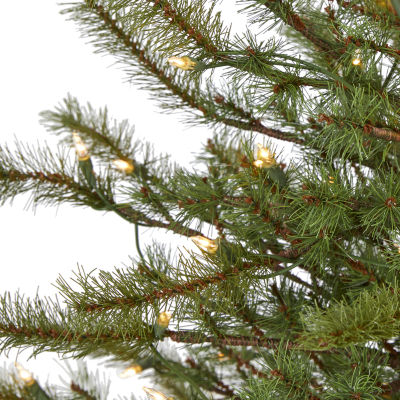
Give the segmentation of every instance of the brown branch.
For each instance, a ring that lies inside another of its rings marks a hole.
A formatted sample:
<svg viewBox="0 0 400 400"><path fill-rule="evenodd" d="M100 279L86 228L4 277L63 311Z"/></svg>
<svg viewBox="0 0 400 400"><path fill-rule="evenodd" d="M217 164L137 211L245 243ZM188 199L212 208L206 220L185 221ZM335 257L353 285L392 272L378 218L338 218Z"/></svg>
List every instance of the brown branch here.
<svg viewBox="0 0 400 400"><path fill-rule="evenodd" d="M264 339L242 336L224 335L223 337L207 336L195 331L178 331L166 330L165 335L174 341L182 343L205 343L207 342L215 344L219 346L254 346L272 349L277 349L281 340L272 338ZM288 342L288 349L301 349L292 342Z"/></svg>
<svg viewBox="0 0 400 400"><path fill-rule="evenodd" d="M96 398L90 395L88 391L82 388L77 384L73 381L71 381L70 386L71 391L72 391L79 394L80 396L84 396L85 400L96 400Z"/></svg>
<svg viewBox="0 0 400 400"><path fill-rule="evenodd" d="M80 342L87 339L95 341L100 339L103 340L141 340L140 336L133 334L124 333L123 336L116 332L112 331L105 333L97 334L99 333L79 332L75 332L68 327L64 328L54 326L49 329L44 329L41 327L32 327L22 326L16 327L14 324L10 323L8 325L0 324L0 331L8 335L12 334L16 336L19 335L29 338L35 337L47 340L52 339L59 341L59 340L63 340L69 343L73 342Z"/></svg>
<svg viewBox="0 0 400 400"><path fill-rule="evenodd" d="M7 171L2 171L0 178L3 179L7 179L11 182L19 181L23 182L27 180L35 180L61 186L62 185L77 192L84 192L86 196L90 197L95 203L103 203L103 201L96 192L92 191L85 187L74 181L74 179L66 175L57 173L48 173L40 171L33 171L24 173L14 169ZM129 207L121 207L110 199L107 200L113 205L114 205L116 210L125 216L133 223L143 222L149 227L160 227L188 237L202 234L201 232L184 226L174 221L167 223L152 219L148 217L144 214Z"/></svg>
<svg viewBox="0 0 400 400"><path fill-rule="evenodd" d="M137 58L140 64L148 70L148 72L156 77L174 94L180 97L182 101L191 107L203 112L204 108L201 103L196 102L195 96L190 95L188 91L183 91L181 87L173 82L172 77L167 75L167 70L158 65L156 62L153 62L143 49L140 48L139 43L135 42L130 35L117 25L117 20L112 18L110 14L106 11L102 5L97 4L94 9L105 24L115 36L117 36L121 42L123 42L125 46L129 48L133 56Z"/></svg>
<svg viewBox="0 0 400 400"><path fill-rule="evenodd" d="M369 17L375 21L379 22L382 20L385 22L389 19L392 26L400 27L400 21L396 16L396 14L392 13L395 16L393 17L389 14L383 14L385 13L378 14L370 12L369 10L362 6L355 4L351 4L351 2L349 1L337 0L338 5L343 7L346 8L350 7L353 11Z"/></svg>
<svg viewBox="0 0 400 400"><path fill-rule="evenodd" d="M368 123L362 126L354 122L350 121L336 120L338 119L322 113L318 115L318 122L326 122L328 126L334 123L339 127L343 127L345 123L351 124L355 128L360 128L364 134L372 136L383 139L389 141L400 141L400 132L389 128L383 128L374 126Z"/></svg>
<svg viewBox="0 0 400 400"><path fill-rule="evenodd" d="M194 344L199 343L211 343L220 346L251 346L272 349L276 350L279 346L281 339L273 338L259 338L244 336L240 336L226 335L218 337L216 336L208 336L196 331L173 331L168 329L165 331L165 335L175 342L184 343L190 343ZM292 350L297 350L306 352L310 352L310 350L303 349L301 346L290 341L287 341L287 349ZM323 349L319 350L313 350L313 352L324 353L337 353L336 349Z"/></svg>
<svg viewBox="0 0 400 400"><path fill-rule="evenodd" d="M145 301L152 303L157 299L169 299L189 292L193 292L197 290L202 290L212 284L218 284L226 280L231 277L238 276L243 270L254 270L265 267L275 272L284 271L285 267L281 266L279 261L273 258L267 256L263 263L251 263L245 262L240 266L236 266L226 273L218 272L213 275L195 279L191 281L176 284L172 287L165 287L159 290L156 289L142 299L116 298L108 300L106 304L91 303L84 305L84 309L88 312L97 311L105 309L109 309L123 305L134 307ZM287 258L289 261L298 257L309 249L309 247L302 249L292 248L284 249L277 253L280 257ZM312 285L293 274L287 271L285 274L291 280L311 290L315 289ZM286 229L281 229L278 231L286 235L289 231ZM265 276L252 275L255 279L265 278ZM260 333L261 329L256 331Z"/></svg>
<svg viewBox="0 0 400 400"><path fill-rule="evenodd" d="M155 7L162 11L162 15L172 24L175 24L180 31L184 31L197 45L204 48L208 52L213 54L213 57L217 57L215 53L217 52L216 46L208 41L195 27L190 25L182 16L178 14L176 10L172 8L171 4L165 0L148 0L149 2L153 2ZM222 56L218 56L218 58L222 58Z"/></svg>
<svg viewBox="0 0 400 400"><path fill-rule="evenodd" d="M267 8L280 18L287 24L293 28L300 33L311 42L320 50L327 53L327 55L332 56L335 58L341 57L339 53L336 49L333 49L331 44L319 37L316 33L312 28L306 19L302 19L299 15L292 11L290 9L288 4L286 4L286 15L283 15L275 10L275 8L282 4L282 0L267 0L264 4Z"/></svg>
<svg viewBox="0 0 400 400"><path fill-rule="evenodd" d="M228 118L222 117L219 121L224 123L225 125L230 126L237 127L235 128L246 130L260 133L273 138L294 143L301 145L305 143L303 139L298 138L289 133L275 129L266 127L260 122L250 122L240 121Z"/></svg>
<svg viewBox="0 0 400 400"><path fill-rule="evenodd" d="M388 141L393 141L400 142L400 132L392 129L376 127L369 124L365 124L363 127L363 132L368 135L369 135Z"/></svg>
<svg viewBox="0 0 400 400"><path fill-rule="evenodd" d="M271 291L273 295L277 298L279 303L280 303L279 311L283 313L284 313L286 321L290 319L290 315L288 311L287 312L288 308L275 282L271 286Z"/></svg>
<svg viewBox="0 0 400 400"><path fill-rule="evenodd" d="M217 378L215 382L217 385L208 390L210 390L216 393L221 394L227 396L234 396L234 390L230 388L230 386L226 384L222 381ZM184 361L189 364L192 369L194 369L201 370L201 369L197 363L192 358L188 358Z"/></svg>
<svg viewBox="0 0 400 400"><path fill-rule="evenodd" d="M87 312L103 310L122 305L135 306L145 301L152 304L157 299L169 299L189 292L193 292L197 290L202 290L213 284L217 284L226 281L228 278L238 276L242 271L256 269L270 265L272 267L280 262L272 259L268 259L262 264L257 264L243 263L242 266L236 266L229 271L224 273L218 272L213 275L195 279L187 282L179 283L169 288L164 288L159 290L155 289L151 293L146 295L141 299L120 298L116 298L108 300L106 305L93 303L85 304L84 308Z"/></svg>

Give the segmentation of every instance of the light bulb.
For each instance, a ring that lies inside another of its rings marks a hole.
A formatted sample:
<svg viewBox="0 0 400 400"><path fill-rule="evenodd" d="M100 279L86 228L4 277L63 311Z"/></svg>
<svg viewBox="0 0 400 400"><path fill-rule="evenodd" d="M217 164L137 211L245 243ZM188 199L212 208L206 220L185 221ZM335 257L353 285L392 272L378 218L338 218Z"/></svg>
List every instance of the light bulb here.
<svg viewBox="0 0 400 400"><path fill-rule="evenodd" d="M89 159L90 157L88 150L80 136L79 136L77 132L72 132L74 145L75 145L75 149L78 156L78 160L80 161L84 161Z"/></svg>
<svg viewBox="0 0 400 400"><path fill-rule="evenodd" d="M172 314L169 312L164 311L166 312L161 312L158 317L157 322L158 325L164 328L167 328L169 324Z"/></svg>
<svg viewBox="0 0 400 400"><path fill-rule="evenodd" d="M175 400L171 397L168 397L162 393L153 389L145 387L141 388L149 395L150 399L155 400Z"/></svg>
<svg viewBox="0 0 400 400"><path fill-rule="evenodd" d="M35 381L32 375L28 370L24 369L21 365L16 362L15 363L15 367L17 368L19 377L27 386L30 386L35 383Z"/></svg>
<svg viewBox="0 0 400 400"><path fill-rule="evenodd" d="M187 56L183 56L185 57L169 57L168 60L169 64L184 70L193 70L196 64L196 62L189 57Z"/></svg>
<svg viewBox="0 0 400 400"><path fill-rule="evenodd" d="M125 369L119 376L121 378L129 378L134 376L142 372L143 370L143 369L140 365L136 364L137 365L133 365Z"/></svg>
<svg viewBox="0 0 400 400"><path fill-rule="evenodd" d="M130 174L134 171L134 167L133 163L120 159L118 159L113 161L113 165L119 170L126 173L126 174Z"/></svg>
<svg viewBox="0 0 400 400"><path fill-rule="evenodd" d="M198 246L198 247L207 252L210 254L215 254L218 249L218 244L214 241L202 236L193 236L189 238Z"/></svg>
<svg viewBox="0 0 400 400"><path fill-rule="evenodd" d="M277 164L274 158L275 154L270 151L267 147L264 147L260 144L258 144L257 156L257 160L253 162L253 166L254 165L259 168L264 167L264 168L268 168L273 166Z"/></svg>
<svg viewBox="0 0 400 400"><path fill-rule="evenodd" d="M362 65L362 61L360 57L361 52L360 49L356 49L355 52L355 56L352 60L352 64L355 66L360 66Z"/></svg>
<svg viewBox="0 0 400 400"><path fill-rule="evenodd" d="M225 361L229 359L229 356L227 356L223 353L221 352L220 351L217 355L219 361Z"/></svg>

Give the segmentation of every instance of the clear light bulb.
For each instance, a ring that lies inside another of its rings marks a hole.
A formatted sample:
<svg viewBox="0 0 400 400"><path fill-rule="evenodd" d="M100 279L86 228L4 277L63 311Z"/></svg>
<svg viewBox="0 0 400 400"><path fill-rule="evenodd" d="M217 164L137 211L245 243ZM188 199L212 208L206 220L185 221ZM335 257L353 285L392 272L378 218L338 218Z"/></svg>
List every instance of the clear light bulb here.
<svg viewBox="0 0 400 400"><path fill-rule="evenodd" d="M153 389L145 387L143 387L143 390L147 393L151 400L175 400L171 397L168 397L162 393Z"/></svg>
<svg viewBox="0 0 400 400"><path fill-rule="evenodd" d="M133 365L127 368L121 373L120 372L119 377L125 379L125 378L129 378L135 376L143 371L143 369L140 365L136 364L137 365Z"/></svg>
<svg viewBox="0 0 400 400"><path fill-rule="evenodd" d="M198 246L198 247L207 252L210 254L215 254L218 249L218 244L214 241L202 236L193 236L189 238Z"/></svg>
<svg viewBox="0 0 400 400"><path fill-rule="evenodd" d="M134 167L133 163L120 159L118 159L113 161L113 165L119 170L126 173L126 174L130 174L134 171Z"/></svg>
<svg viewBox="0 0 400 400"><path fill-rule="evenodd" d="M28 386L32 385L35 381L31 373L16 362L15 361L15 366L18 372L18 375L21 380Z"/></svg>
<svg viewBox="0 0 400 400"><path fill-rule="evenodd" d="M267 147L263 147L260 143L256 146L258 147L257 154L257 160L252 164L259 168L263 167L268 168L273 166L277 164L274 158L275 154L270 151Z"/></svg>
<svg viewBox="0 0 400 400"><path fill-rule="evenodd" d="M361 52L360 49L356 49L355 52L355 56L352 60L352 64L355 66L360 66L362 65L362 61L360 57Z"/></svg>
<svg viewBox="0 0 400 400"><path fill-rule="evenodd" d="M88 150L86 146L81 138L78 134L77 132L72 132L74 145L75 145L75 149L79 160L82 161L86 160L90 158Z"/></svg>
<svg viewBox="0 0 400 400"><path fill-rule="evenodd" d="M158 325L164 328L167 328L172 317L172 313L165 311L163 312L161 312L158 317L157 322Z"/></svg>
<svg viewBox="0 0 400 400"><path fill-rule="evenodd" d="M196 64L196 62L189 57L187 56L183 56L185 57L169 57L168 60L169 64L184 70L193 70Z"/></svg>

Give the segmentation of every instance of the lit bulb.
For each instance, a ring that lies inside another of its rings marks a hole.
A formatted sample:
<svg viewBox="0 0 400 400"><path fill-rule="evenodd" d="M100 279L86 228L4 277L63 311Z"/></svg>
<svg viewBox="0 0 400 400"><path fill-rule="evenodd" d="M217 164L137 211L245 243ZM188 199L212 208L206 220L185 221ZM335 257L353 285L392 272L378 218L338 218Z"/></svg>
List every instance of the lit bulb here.
<svg viewBox="0 0 400 400"><path fill-rule="evenodd" d="M165 328L167 328L169 324L170 318L171 320L172 314L169 312L164 312L160 313L157 320L157 324L162 327Z"/></svg>
<svg viewBox="0 0 400 400"><path fill-rule="evenodd" d="M153 389L145 387L141 388L147 393L152 400L175 400L171 397L168 397L162 393Z"/></svg>
<svg viewBox="0 0 400 400"><path fill-rule="evenodd" d="M120 159L118 159L113 161L113 165L119 170L126 173L127 174L131 174L134 170L134 165L130 162Z"/></svg>
<svg viewBox="0 0 400 400"><path fill-rule="evenodd" d="M362 61L360 57L360 53L361 53L360 49L356 49L355 52L355 56L352 60L352 64L355 66L360 66L362 65Z"/></svg>
<svg viewBox="0 0 400 400"><path fill-rule="evenodd" d="M264 147L260 144L258 144L257 156L257 160L252 164L256 166L256 167L261 168L261 167L268 168L273 166L277 164L274 158L275 154L271 152L268 148Z"/></svg>
<svg viewBox="0 0 400 400"><path fill-rule="evenodd" d="M16 362L15 363L15 367L17 368L19 377L27 386L30 386L35 383L35 381L32 375L28 370L24 369L21 365Z"/></svg>
<svg viewBox="0 0 400 400"><path fill-rule="evenodd" d="M77 132L72 132L73 138L73 140L78 158L79 161L84 161L89 159L90 157L89 153L83 141L80 137Z"/></svg>
<svg viewBox="0 0 400 400"><path fill-rule="evenodd" d="M220 362L221 361L225 361L229 359L229 357L224 354L225 353L219 352L217 355L217 356Z"/></svg>
<svg viewBox="0 0 400 400"><path fill-rule="evenodd" d="M177 67L184 70L193 70L196 64L196 62L189 57L187 56L183 56L185 57L172 57L168 58L168 61L170 65Z"/></svg>
<svg viewBox="0 0 400 400"><path fill-rule="evenodd" d="M133 365L125 369L119 376L121 378L129 378L134 376L142 372L143 368L140 365L136 364L137 365Z"/></svg>
<svg viewBox="0 0 400 400"><path fill-rule="evenodd" d="M214 241L202 236L193 236L189 238L201 249L209 253L210 254L215 254L218 249L218 244Z"/></svg>

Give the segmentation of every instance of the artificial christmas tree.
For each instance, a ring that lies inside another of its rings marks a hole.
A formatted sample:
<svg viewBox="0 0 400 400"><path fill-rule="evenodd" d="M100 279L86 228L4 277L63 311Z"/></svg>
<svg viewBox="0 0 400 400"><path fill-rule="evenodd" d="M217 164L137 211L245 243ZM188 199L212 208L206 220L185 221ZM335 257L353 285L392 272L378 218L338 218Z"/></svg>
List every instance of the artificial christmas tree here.
<svg viewBox="0 0 400 400"><path fill-rule="evenodd" d="M400 130L398 119L399 94L400 21L397 14L400 2L356 1L301 2L280 0L238 1L250 25L246 33L233 36L209 2L181 0L90 0L64 5L64 13L77 22L98 49L115 55L133 80L153 93L167 111L187 111L187 123L205 123L216 131L197 160L198 173L171 164L132 140L133 131L126 122L110 121L106 109L98 111L69 95L56 109L42 112L42 121L49 131L63 137L62 145L75 147L77 159L42 148L12 152L5 147L0 150L1 202L31 190L35 204L65 202L112 212L134 225L138 258L132 267L94 273L77 270L74 289L69 281L60 277L56 284L66 303L39 298L29 299L5 294L0 305L0 329L3 349L32 346L35 354L49 350L78 357L111 357L115 363L130 363L123 375L154 371L154 387L132 395L134 399L146 395L151 399L396 399L400 398L399 354L400 308L398 231L400 186L397 179ZM0 397L14 399L101 398L84 368L65 394L41 387L30 373L19 366L20 380L4 380L0 386ZM141 227L161 228L192 239L200 251L183 251L173 259L162 246L140 248ZM280 153L285 142L295 144L298 157L289 164ZM279 26L283 38L262 40L255 34Z"/></svg>

